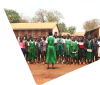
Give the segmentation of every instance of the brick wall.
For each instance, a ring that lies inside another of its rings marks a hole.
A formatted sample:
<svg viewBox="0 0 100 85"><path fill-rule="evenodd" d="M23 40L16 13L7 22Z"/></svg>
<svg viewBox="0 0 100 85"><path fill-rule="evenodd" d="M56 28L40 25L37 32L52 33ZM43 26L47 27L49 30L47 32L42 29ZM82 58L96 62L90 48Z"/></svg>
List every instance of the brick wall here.
<svg viewBox="0 0 100 85"><path fill-rule="evenodd" d="M15 37L16 36L18 36L18 30L14 30Z"/></svg>
<svg viewBox="0 0 100 85"><path fill-rule="evenodd" d="M31 34L32 34L32 30L28 30L28 35Z"/></svg>

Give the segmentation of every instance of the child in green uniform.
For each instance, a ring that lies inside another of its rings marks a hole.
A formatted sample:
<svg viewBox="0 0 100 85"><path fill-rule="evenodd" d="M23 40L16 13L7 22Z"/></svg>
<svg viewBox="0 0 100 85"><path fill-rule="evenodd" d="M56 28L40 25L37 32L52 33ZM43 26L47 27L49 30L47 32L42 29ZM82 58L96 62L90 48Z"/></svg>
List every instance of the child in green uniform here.
<svg viewBox="0 0 100 85"><path fill-rule="evenodd" d="M86 54L87 64L89 64L89 60L91 60L92 63L93 57L93 52L92 54L93 48L93 41L91 41L91 36L89 34L88 39L85 43Z"/></svg>
<svg viewBox="0 0 100 85"><path fill-rule="evenodd" d="M66 39L65 40L65 51L66 61L66 65L68 65L68 57L69 59L69 64L71 65L70 59L71 55L71 38L70 40L68 33L66 37L68 38Z"/></svg>
<svg viewBox="0 0 100 85"><path fill-rule="evenodd" d="M33 42L33 38L32 36L31 41L29 41L28 46L28 50L29 54L28 52L28 58L30 63L33 63L35 64L35 59L37 59L36 52L36 45L35 47L36 44L34 40ZM33 59L33 62L32 61Z"/></svg>
<svg viewBox="0 0 100 85"><path fill-rule="evenodd" d="M73 37L73 40L71 44L71 51L72 55L71 56L73 60L73 64L75 64L75 60L76 60L76 64L78 64L78 44L76 40L75 42L75 37Z"/></svg>
<svg viewBox="0 0 100 85"><path fill-rule="evenodd" d="M56 56L57 54L57 44L56 43L54 44L56 51ZM55 32L54 36L55 38L55 42L57 38L57 32ZM57 60L57 55L56 58ZM58 64L58 61L57 62Z"/></svg>
<svg viewBox="0 0 100 85"><path fill-rule="evenodd" d="M52 32L49 32L49 38L48 36L46 40L47 46L46 45L47 49L46 60L47 64L48 62L47 66L48 64L47 69L49 69L49 63L52 63L52 69L56 69L54 67L54 63L56 63L56 50L54 44L55 42L56 44L55 39L52 35Z"/></svg>
<svg viewBox="0 0 100 85"><path fill-rule="evenodd" d="M64 40L60 37L62 37L60 33L59 36L59 38L57 38L57 61L59 57L60 54L60 61L62 56L62 65L63 63L63 49L64 45L63 47L64 43Z"/></svg>
<svg viewBox="0 0 100 85"><path fill-rule="evenodd" d="M64 58L63 62L66 62L66 56L65 51L63 52L64 54ZM66 39L66 35L63 35L64 43ZM64 45L64 49L65 49L65 43Z"/></svg>

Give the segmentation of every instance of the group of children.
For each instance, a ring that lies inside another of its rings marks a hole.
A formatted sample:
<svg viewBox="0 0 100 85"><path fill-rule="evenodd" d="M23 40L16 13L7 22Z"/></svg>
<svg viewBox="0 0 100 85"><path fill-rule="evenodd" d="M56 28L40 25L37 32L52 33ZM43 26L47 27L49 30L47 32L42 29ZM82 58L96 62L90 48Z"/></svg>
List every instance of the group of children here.
<svg viewBox="0 0 100 85"><path fill-rule="evenodd" d="M47 63L47 69L49 69L49 63L52 63L52 69L54 69L54 64L56 63L61 63L59 62L63 63L61 64L66 63L66 65L77 64L77 65L80 64L78 65L84 64L88 64L94 62L94 60L97 61L100 57L100 36L92 38L90 37L92 36L88 35L87 40L85 36L81 37L78 37L77 35L70 38L70 34L69 36L68 34L63 36L63 39L61 34L60 33L58 37L56 31L53 37L52 32L49 32L49 36L48 37L44 36L43 35L43 40L40 35L39 35L37 39L32 37L33 36L29 35L28 38L26 34L23 38L23 36L20 36L18 40L18 36L17 39L19 44L22 51L24 55L25 57L26 55L26 59L30 64L34 63L34 64L42 62L40 63L44 64Z"/></svg>

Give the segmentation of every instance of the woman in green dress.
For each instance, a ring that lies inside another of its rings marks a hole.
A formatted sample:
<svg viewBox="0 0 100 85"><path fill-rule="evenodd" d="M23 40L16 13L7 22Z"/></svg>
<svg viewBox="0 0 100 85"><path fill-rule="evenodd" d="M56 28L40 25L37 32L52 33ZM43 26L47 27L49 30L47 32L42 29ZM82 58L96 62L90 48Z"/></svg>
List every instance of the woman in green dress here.
<svg viewBox="0 0 100 85"><path fill-rule="evenodd" d="M63 35L64 43L64 49L63 54L64 52L64 58L63 63L66 62L66 58L65 49L65 45L66 35Z"/></svg>
<svg viewBox="0 0 100 85"><path fill-rule="evenodd" d="M33 41L33 37L32 36L31 41L29 41L28 46L28 50L29 54L28 55L29 63L33 63L35 64L35 59L37 59L35 47L36 48L35 44L36 45L35 41ZM33 62L32 61L33 59Z"/></svg>
<svg viewBox="0 0 100 85"><path fill-rule="evenodd" d="M91 36L89 34L87 42L85 42L85 43L86 54L87 64L89 64L89 59L91 61L90 64L92 62L93 58L93 51L92 53L93 49L93 41L91 41Z"/></svg>
<svg viewBox="0 0 100 85"><path fill-rule="evenodd" d="M57 38L57 61L59 57L60 54L60 62L62 57L62 65L63 63L63 52L64 42L64 38L63 40L61 34L59 34L59 38Z"/></svg>
<svg viewBox="0 0 100 85"><path fill-rule="evenodd" d="M47 46L47 50L46 59L47 64L48 62L47 66L48 64L47 69L49 69L49 63L52 63L52 69L56 69L54 67L54 63L56 63L56 50L54 45L55 41L55 39L52 35L52 32L49 32L49 38L48 36L46 40Z"/></svg>
<svg viewBox="0 0 100 85"><path fill-rule="evenodd" d="M66 39L65 40L65 54L64 52L66 59L66 65L68 65L68 57L69 59L69 63L71 66L71 60L70 62L71 54L71 38L70 40L68 33L66 37L68 38Z"/></svg>
<svg viewBox="0 0 100 85"><path fill-rule="evenodd" d="M76 60L76 64L78 64L78 43L79 42L75 41L75 37L73 37L73 40L71 44L71 51L72 55L71 56L73 60L73 64L75 64L75 60Z"/></svg>

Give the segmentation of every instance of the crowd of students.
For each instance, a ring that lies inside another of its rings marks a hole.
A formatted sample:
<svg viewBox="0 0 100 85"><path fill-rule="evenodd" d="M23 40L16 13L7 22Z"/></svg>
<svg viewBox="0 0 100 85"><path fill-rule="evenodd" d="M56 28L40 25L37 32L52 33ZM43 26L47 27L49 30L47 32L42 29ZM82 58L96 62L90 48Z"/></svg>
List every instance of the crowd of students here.
<svg viewBox="0 0 100 85"><path fill-rule="evenodd" d="M38 38L35 38L30 35L28 37L27 35L23 36L17 37L18 42L23 53L26 58L26 62L27 60L29 64L33 64L40 63L44 64L47 63L47 69L49 69L49 63L52 63L52 69L54 69L54 64L56 63L60 63L64 64L65 63L66 65L70 64L68 65L74 64L75 66L75 64L79 65L84 64L88 64L98 60L100 57L100 36L92 38L91 37L89 34L87 38L85 36L81 37L78 37L77 35L70 38L70 35L64 35L63 38L61 34L60 33L57 37L57 33L56 31L53 37L52 32L49 32L49 36L48 37L44 36L43 37L42 39L40 35L39 34Z"/></svg>

